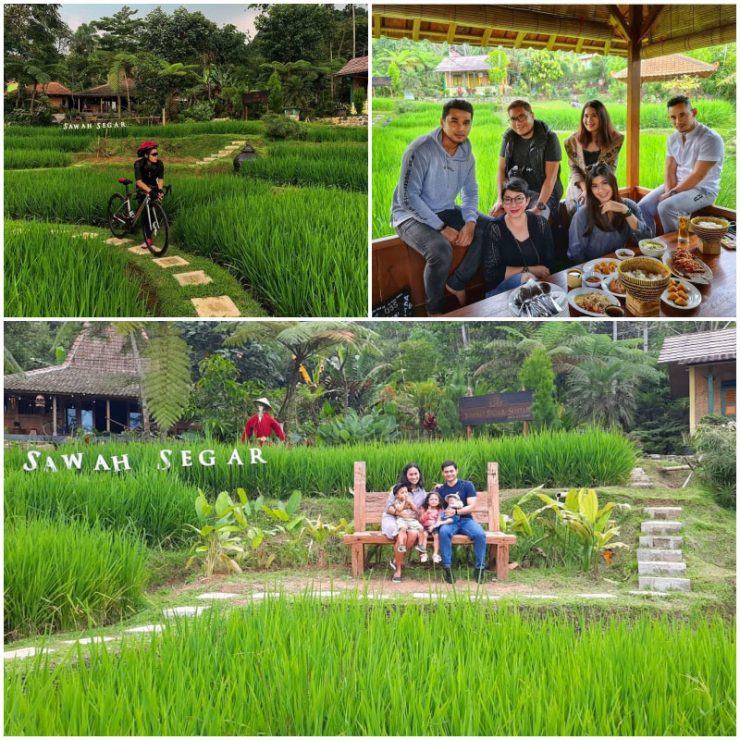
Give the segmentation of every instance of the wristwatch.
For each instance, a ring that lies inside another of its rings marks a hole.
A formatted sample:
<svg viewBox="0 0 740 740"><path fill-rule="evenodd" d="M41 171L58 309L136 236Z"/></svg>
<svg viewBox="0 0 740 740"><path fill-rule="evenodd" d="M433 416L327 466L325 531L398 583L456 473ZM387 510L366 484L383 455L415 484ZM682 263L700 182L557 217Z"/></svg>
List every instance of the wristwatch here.
<svg viewBox="0 0 740 740"><path fill-rule="evenodd" d="M629 206L627 206L627 210L625 214L625 218L629 218L631 216L637 216L636 212Z"/></svg>
<svg viewBox="0 0 740 740"><path fill-rule="evenodd" d="M546 208L546 204L541 201L538 201L536 205L536 209L541 211L545 209Z"/></svg>

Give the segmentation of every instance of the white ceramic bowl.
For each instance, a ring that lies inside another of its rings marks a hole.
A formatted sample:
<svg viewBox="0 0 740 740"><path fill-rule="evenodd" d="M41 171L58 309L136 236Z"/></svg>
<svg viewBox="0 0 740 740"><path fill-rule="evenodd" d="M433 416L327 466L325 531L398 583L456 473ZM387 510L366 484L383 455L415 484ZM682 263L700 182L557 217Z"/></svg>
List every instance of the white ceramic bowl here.
<svg viewBox="0 0 740 740"><path fill-rule="evenodd" d="M645 256L660 259L666 251L666 245L661 242L654 239L646 239L641 241L638 243L641 253Z"/></svg>
<svg viewBox="0 0 740 740"><path fill-rule="evenodd" d="M626 259L630 258L635 256L635 252L633 250L626 248L620 248L615 251L616 256L620 261Z"/></svg>

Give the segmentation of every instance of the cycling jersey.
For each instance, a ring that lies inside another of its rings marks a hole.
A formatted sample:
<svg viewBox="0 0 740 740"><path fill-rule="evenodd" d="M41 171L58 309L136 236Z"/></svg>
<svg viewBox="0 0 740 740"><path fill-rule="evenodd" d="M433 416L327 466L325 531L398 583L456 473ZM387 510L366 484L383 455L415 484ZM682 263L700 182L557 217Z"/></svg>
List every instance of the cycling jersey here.
<svg viewBox="0 0 740 740"><path fill-rule="evenodd" d="M164 178L164 163L160 161L152 163L143 158L138 158L134 164L134 182L142 181L151 188L158 188L158 183L157 181Z"/></svg>

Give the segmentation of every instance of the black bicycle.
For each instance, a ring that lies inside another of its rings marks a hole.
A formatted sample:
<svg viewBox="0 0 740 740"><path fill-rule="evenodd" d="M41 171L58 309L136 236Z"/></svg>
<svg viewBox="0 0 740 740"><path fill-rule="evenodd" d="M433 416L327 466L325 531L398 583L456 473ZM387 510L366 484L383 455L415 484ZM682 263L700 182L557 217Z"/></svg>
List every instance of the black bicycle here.
<svg viewBox="0 0 740 740"><path fill-rule="evenodd" d="M119 193L115 193L110 197L107 210L109 227L114 236L121 238L133 232L139 220L145 212L151 227L151 237L147 247L152 254L159 256L165 255L168 247L169 231L167 216L158 198L148 195L135 210L132 203L134 195L129 189L132 181L126 178L119 178L118 182L125 187L125 196ZM164 194L170 193L171 186L164 187Z"/></svg>

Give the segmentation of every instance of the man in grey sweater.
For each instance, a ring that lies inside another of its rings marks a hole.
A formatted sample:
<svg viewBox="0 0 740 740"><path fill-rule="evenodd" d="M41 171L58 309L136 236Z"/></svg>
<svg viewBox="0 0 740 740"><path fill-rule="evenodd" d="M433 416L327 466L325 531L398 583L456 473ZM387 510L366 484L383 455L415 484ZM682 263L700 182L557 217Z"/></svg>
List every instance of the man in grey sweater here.
<svg viewBox="0 0 740 740"><path fill-rule="evenodd" d="M465 100L455 99L444 104L440 128L413 141L406 150L403 157L399 182L393 194L391 223L402 240L425 257L424 282L428 315L437 315L443 312L445 286L462 304L466 301L464 291L454 290L445 284L452 262L452 246L468 247L475 241L485 239L491 219L478 212L478 188L475 171L475 161L468 138L472 124L473 106ZM455 204L457 195L461 195L461 207Z"/></svg>

